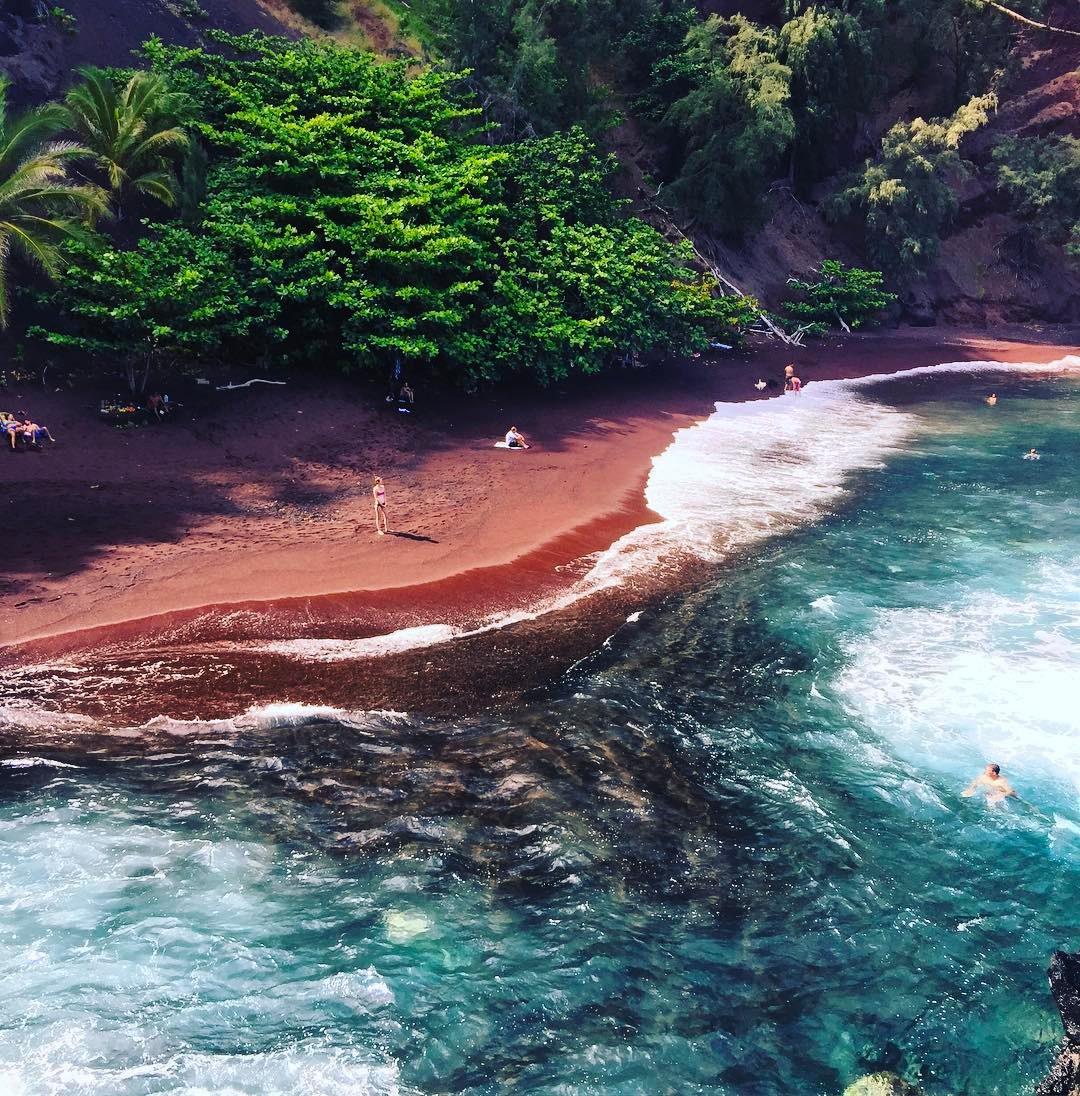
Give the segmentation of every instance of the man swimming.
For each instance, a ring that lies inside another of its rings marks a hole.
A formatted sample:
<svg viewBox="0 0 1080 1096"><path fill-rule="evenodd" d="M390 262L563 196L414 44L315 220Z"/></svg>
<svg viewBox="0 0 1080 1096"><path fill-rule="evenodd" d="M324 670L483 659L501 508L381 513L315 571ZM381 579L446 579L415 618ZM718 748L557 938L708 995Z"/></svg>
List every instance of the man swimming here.
<svg viewBox="0 0 1080 1096"><path fill-rule="evenodd" d="M1005 778L1001 776L1000 766L995 763L988 763L984 771L971 782L961 793L963 797L972 797L982 790L985 794L988 804L997 804L1010 797L1018 798L1017 794Z"/></svg>

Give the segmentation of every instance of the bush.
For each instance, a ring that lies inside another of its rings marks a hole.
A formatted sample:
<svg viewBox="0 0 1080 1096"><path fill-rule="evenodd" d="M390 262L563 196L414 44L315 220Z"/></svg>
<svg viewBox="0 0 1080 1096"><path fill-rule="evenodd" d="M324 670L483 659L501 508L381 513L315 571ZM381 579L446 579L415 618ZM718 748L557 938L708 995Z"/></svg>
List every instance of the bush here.
<svg viewBox="0 0 1080 1096"><path fill-rule="evenodd" d="M782 307L788 316L818 333L832 326L854 329L874 320L897 299L896 295L883 290L883 276L882 272L853 268L845 268L839 260L824 260L815 272L815 277L804 279L790 278L786 284L799 295L797 299L785 301Z"/></svg>
<svg viewBox="0 0 1080 1096"><path fill-rule="evenodd" d="M1009 138L998 144L993 152L999 188L1008 196L1011 209L1021 221L1021 235L1032 240L1061 246L1080 234L1080 139L1065 136L1048 138Z"/></svg>
<svg viewBox="0 0 1080 1096"><path fill-rule="evenodd" d="M989 95L973 99L949 118L926 121L920 118L893 126L884 137L878 157L867 161L862 172L851 179L829 203L829 211L833 217L853 216L862 222L868 256L892 278L906 282L924 271L936 257L941 237L953 220L958 203L951 183L966 173L970 166L959 154L961 139L985 123L996 100Z"/></svg>

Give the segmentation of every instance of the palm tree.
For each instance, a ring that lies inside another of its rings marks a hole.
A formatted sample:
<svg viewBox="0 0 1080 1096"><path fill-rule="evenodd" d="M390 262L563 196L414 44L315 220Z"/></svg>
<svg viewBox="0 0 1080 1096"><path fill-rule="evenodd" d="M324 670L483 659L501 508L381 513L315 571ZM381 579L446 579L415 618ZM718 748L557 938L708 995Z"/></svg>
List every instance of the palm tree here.
<svg viewBox="0 0 1080 1096"><path fill-rule="evenodd" d="M119 207L126 192L135 191L152 197L169 206L176 204L178 188L174 167L176 159L189 147L188 135L179 123L186 112L187 97L171 91L164 77L145 71L136 72L122 89L118 89L108 73L100 69L85 67L77 70L84 81L70 90L65 100L69 116L69 125L92 152L97 165L106 175Z"/></svg>
<svg viewBox="0 0 1080 1096"><path fill-rule="evenodd" d="M88 155L88 150L73 142L52 139L67 125L67 112L56 103L37 108L12 118L8 115L7 90L11 81L0 73L0 328L7 328L9 313L8 263L13 249L55 279L63 264L64 244L83 235L92 219L107 210L106 196L99 187L75 184L67 173L72 160Z"/></svg>

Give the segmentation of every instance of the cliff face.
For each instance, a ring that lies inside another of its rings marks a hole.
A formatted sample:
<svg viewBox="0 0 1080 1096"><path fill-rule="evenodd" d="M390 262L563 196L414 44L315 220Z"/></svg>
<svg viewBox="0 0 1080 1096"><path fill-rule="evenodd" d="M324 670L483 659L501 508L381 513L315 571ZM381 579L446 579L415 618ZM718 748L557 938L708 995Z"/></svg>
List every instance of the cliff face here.
<svg viewBox="0 0 1080 1096"><path fill-rule="evenodd" d="M1080 1096L1080 953L1056 952L1052 958L1048 974L1053 997L1061 1015L1065 1034L1059 1053L1048 1075L1036 1090L1036 1096Z"/></svg>
<svg viewBox="0 0 1080 1096"><path fill-rule="evenodd" d="M1068 259L1060 248L1044 248L1021 265L1011 257L1008 242L1020 226L1016 219L1008 214L996 193L987 167L992 147L1005 136L1040 137L1080 135L1080 38L1034 30L1023 32L1013 55L1015 74L1007 86L995 115L964 151L981 169L966 191L957 225L943 243L939 260L927 279L926 294L943 319L963 323L1027 322L1031 320L1080 321L1080 264ZM1047 5L1052 24L1080 31L1080 6L1070 0Z"/></svg>
<svg viewBox="0 0 1080 1096"><path fill-rule="evenodd" d="M209 28L236 33L258 30L273 34L290 33L255 0L61 0L0 0L0 71L8 72L14 83L12 98L16 105L44 99L62 92L74 67L85 65L125 67L132 64L134 52L151 36L184 45L198 45ZM57 17L50 13L58 5L66 15Z"/></svg>

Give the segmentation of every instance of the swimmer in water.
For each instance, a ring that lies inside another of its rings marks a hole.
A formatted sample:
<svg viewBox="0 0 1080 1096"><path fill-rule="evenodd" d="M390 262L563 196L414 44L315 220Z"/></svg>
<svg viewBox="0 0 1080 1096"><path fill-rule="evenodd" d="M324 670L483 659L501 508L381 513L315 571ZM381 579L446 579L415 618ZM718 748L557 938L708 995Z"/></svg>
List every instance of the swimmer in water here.
<svg viewBox="0 0 1080 1096"><path fill-rule="evenodd" d="M974 779L961 793L963 797L972 797L981 791L986 795L987 803L991 805L998 805L1007 798L1018 798L1017 794L1005 778L1001 776L1000 766L995 763L989 763L981 774Z"/></svg>
<svg viewBox="0 0 1080 1096"><path fill-rule="evenodd" d="M1040 455L1035 448L1031 448L1023 457L1023 459L1035 461L1040 459Z"/></svg>
<svg viewBox="0 0 1080 1096"><path fill-rule="evenodd" d="M995 406L998 401L997 393L992 393L985 398L985 403L989 406Z"/></svg>

